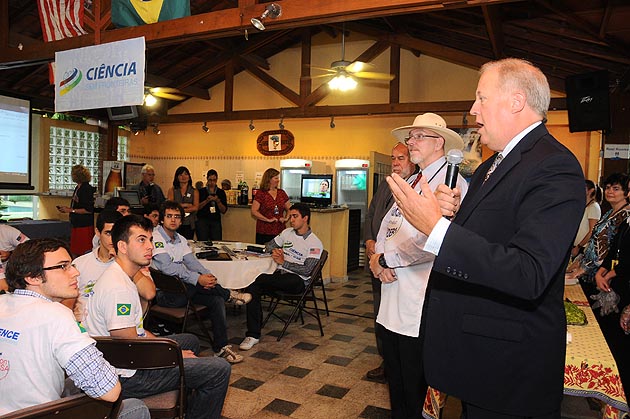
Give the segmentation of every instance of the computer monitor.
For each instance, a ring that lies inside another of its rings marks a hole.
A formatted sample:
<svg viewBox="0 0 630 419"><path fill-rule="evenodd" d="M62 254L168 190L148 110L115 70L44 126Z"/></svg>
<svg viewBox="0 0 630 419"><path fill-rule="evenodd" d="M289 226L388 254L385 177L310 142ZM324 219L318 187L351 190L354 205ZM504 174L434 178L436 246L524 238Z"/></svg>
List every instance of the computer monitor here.
<svg viewBox="0 0 630 419"><path fill-rule="evenodd" d="M329 207L332 203L333 174L303 174L301 177L301 185L300 202L319 207Z"/></svg>
<svg viewBox="0 0 630 419"><path fill-rule="evenodd" d="M132 208L137 208L142 207L142 205L140 201L139 194L137 190L120 190L118 191L119 197L126 199L129 203Z"/></svg>

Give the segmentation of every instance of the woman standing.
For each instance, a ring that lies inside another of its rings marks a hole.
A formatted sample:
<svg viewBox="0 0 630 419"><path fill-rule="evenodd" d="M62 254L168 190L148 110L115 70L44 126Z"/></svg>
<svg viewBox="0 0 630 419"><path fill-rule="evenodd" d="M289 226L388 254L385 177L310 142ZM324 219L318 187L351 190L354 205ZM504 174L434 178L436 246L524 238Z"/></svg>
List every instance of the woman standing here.
<svg viewBox="0 0 630 419"><path fill-rule="evenodd" d="M180 203L183 207L186 214L178 231L181 234L187 239L191 241L194 237L195 229L196 214L199 204L199 191L193 187L192 179L188 168L184 166L177 167L174 177L173 186L168 191L168 200L174 201Z"/></svg>
<svg viewBox="0 0 630 419"><path fill-rule="evenodd" d="M280 182L279 171L273 168L269 168L264 173L261 182L260 189L256 195L251 208L251 214L256 220L256 244L265 244L285 229L286 225L288 211L291 205L288 196L284 190L278 188Z"/></svg>
<svg viewBox="0 0 630 419"><path fill-rule="evenodd" d="M586 295L590 295L596 291L594 278L597 271L607 255L611 242L619 227L630 215L630 209L628 205L628 185L629 179L626 174L616 173L609 176L604 183L605 198L612 208L594 225L591 237L586 246L582 257L575 260L567 269L566 279L580 278Z"/></svg>
<svg viewBox="0 0 630 419"><path fill-rule="evenodd" d="M209 169L206 176L207 182L206 186L199 190L199 207L197 215L197 224L196 226L197 240L204 241L210 240L215 241L222 241L222 232L221 215L227 213L227 199L225 191L217 186L218 177L217 170Z"/></svg>
<svg viewBox="0 0 630 419"><path fill-rule="evenodd" d="M91 250L94 233L94 194L95 188L89 184L91 177L89 170L82 165L74 165L71 170L71 178L77 185L74 190L70 206L57 206L58 210L63 213L68 213L70 222L72 227L71 232L70 247L74 256L79 256Z"/></svg>
<svg viewBox="0 0 630 419"><path fill-rule="evenodd" d="M575 257L580 254L588 242L591 236L593 228L601 216L601 210L600 205L602 197L601 189L592 180L585 180L586 194L586 204L584 213L574 242L574 246L572 249L571 256Z"/></svg>

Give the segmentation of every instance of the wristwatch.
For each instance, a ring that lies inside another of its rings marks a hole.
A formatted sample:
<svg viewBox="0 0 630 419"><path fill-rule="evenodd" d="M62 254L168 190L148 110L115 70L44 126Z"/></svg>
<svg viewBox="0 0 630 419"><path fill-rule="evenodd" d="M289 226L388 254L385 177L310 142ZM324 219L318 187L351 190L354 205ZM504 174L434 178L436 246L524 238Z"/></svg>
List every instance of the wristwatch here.
<svg viewBox="0 0 630 419"><path fill-rule="evenodd" d="M389 267L385 259L384 254L381 254L379 257L378 262L380 266L386 269L390 268Z"/></svg>

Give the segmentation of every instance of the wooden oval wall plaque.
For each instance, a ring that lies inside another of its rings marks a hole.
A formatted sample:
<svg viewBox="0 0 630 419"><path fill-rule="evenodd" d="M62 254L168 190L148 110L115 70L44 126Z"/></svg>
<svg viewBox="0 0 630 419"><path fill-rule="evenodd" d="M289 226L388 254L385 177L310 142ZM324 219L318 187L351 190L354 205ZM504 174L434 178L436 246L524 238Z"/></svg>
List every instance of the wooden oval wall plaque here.
<svg viewBox="0 0 630 419"><path fill-rule="evenodd" d="M294 136L289 130L271 130L269 131L265 131L260 134L257 139L257 148L260 153L265 156L286 155L292 151L294 147Z"/></svg>

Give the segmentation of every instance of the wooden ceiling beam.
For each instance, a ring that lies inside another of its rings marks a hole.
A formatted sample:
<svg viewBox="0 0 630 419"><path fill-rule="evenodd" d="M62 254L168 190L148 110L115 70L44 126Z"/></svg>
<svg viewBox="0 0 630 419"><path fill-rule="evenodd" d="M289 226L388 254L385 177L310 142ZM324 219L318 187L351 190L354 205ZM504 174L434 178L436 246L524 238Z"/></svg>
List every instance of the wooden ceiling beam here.
<svg viewBox="0 0 630 419"><path fill-rule="evenodd" d="M295 92L259 68L245 56L238 57L240 66L241 65L250 73L255 77L297 106L301 105L300 95Z"/></svg>
<svg viewBox="0 0 630 419"><path fill-rule="evenodd" d="M571 12L568 12L553 5L547 0L535 0L540 4L552 12L566 19L570 23L586 33L595 39L603 41L614 50L621 55L626 56L630 56L630 51L627 45L625 45L614 39L606 35L603 39L600 39L598 28L593 27L589 22Z"/></svg>
<svg viewBox="0 0 630 419"><path fill-rule="evenodd" d="M9 48L9 27L10 29L9 20L9 10L8 1L0 2L0 48Z"/></svg>
<svg viewBox="0 0 630 419"><path fill-rule="evenodd" d="M301 66L300 89L300 97L302 102L311 93L312 85L311 75L310 73L312 45L312 33L310 28L304 28L301 35Z"/></svg>
<svg viewBox="0 0 630 419"><path fill-rule="evenodd" d="M277 19L269 19L265 23L269 31L370 18L494 4L511 2L516 0L463 0L455 2L447 0L390 0L386 2L379 0L348 0L344 1L312 0L305 2L301 0L281 0L283 14ZM261 16L266 4L252 4L248 0L238 3L244 7L221 10L142 26L102 31L100 41L104 43L144 36L149 48L159 42L161 46L167 43L178 44L198 39L209 39L243 35L245 29L253 30L249 23L250 18ZM4 47L0 49L0 64L22 63L43 60L52 60L55 52L93 45L97 35L93 33L85 35L47 43L42 42L22 50Z"/></svg>
<svg viewBox="0 0 630 419"><path fill-rule="evenodd" d="M201 68L191 72L181 79L176 81L178 86L189 86L214 73L222 70L226 61L234 57L241 55L246 55L255 51L270 43L276 42L281 38L288 35L291 31L279 31L253 42L245 44L245 46L240 48L229 50L221 54L214 60L217 64L207 68Z"/></svg>
<svg viewBox="0 0 630 419"><path fill-rule="evenodd" d="M492 47L495 60L504 57L504 49L505 45L504 40L504 35L501 22L502 20L497 6L483 6L481 7L484 18L489 39Z"/></svg>
<svg viewBox="0 0 630 419"><path fill-rule="evenodd" d="M610 19L612 15L613 7L613 0L607 0L603 16L600 23L599 34L599 39L605 39Z"/></svg>
<svg viewBox="0 0 630 419"><path fill-rule="evenodd" d="M377 104L355 105L297 107L293 108L269 109L226 112L208 112L202 113L169 115L160 121L164 124L173 124L199 122L224 121L270 120L282 118L329 118L333 116L358 116L404 114L411 114L415 115L427 112L434 112L440 114L461 114L470 110L474 100L464 101L422 102L391 104ZM566 110L566 98L552 98L550 109L555 110Z"/></svg>

